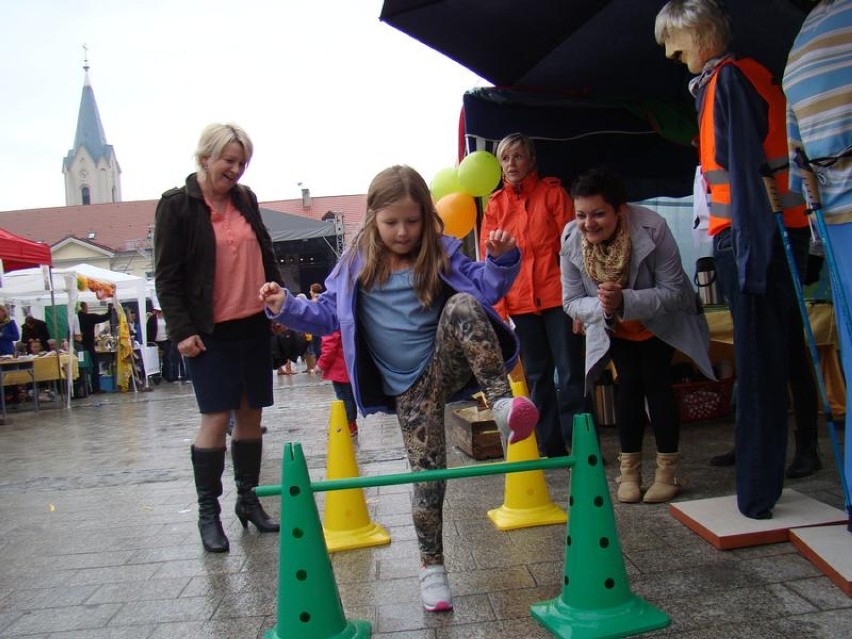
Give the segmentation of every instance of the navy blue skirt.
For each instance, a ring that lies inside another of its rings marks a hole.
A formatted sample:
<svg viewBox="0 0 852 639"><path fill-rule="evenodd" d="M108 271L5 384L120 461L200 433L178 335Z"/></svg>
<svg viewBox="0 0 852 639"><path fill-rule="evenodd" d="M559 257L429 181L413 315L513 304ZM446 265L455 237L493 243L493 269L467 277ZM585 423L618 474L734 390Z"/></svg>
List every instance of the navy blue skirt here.
<svg viewBox="0 0 852 639"><path fill-rule="evenodd" d="M262 313L248 318L220 323L216 325L212 334L200 334L206 350L194 358L185 358L189 371L200 413L215 413L237 409L241 406L242 395L246 395L248 407L259 408L272 405L273 401L269 320Z"/></svg>

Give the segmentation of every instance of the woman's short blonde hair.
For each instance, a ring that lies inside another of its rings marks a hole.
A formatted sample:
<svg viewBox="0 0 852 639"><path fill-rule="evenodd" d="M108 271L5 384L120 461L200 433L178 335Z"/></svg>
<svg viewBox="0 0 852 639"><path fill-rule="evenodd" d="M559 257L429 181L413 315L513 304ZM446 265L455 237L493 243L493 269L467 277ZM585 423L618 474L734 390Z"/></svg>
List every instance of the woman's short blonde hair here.
<svg viewBox="0 0 852 639"><path fill-rule="evenodd" d="M729 14L721 0L670 0L656 16L654 33L657 44L664 45L669 35L673 31L682 29L691 31L699 47L704 50L727 50L732 37L732 30Z"/></svg>
<svg viewBox="0 0 852 639"><path fill-rule="evenodd" d="M245 164L249 163L253 153L253 145L247 133L238 125L230 123L224 124L214 123L205 127L201 134L195 154L196 163L199 171L203 171L202 159L208 158L215 160L219 159L227 146L233 143L240 144L245 152Z"/></svg>
<svg viewBox="0 0 852 639"><path fill-rule="evenodd" d="M530 160L533 170L537 167L535 144L531 138L521 133L517 132L505 136L499 143L496 150L496 156L499 160L506 149L517 144L525 149Z"/></svg>

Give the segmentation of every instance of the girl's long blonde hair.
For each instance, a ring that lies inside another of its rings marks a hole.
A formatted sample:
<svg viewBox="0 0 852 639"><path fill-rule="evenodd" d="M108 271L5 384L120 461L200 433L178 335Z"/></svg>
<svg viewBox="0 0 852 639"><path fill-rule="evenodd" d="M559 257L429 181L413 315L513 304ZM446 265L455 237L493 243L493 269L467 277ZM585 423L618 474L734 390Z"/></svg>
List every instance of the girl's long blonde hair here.
<svg viewBox="0 0 852 639"><path fill-rule="evenodd" d="M413 282L416 295L423 308L428 307L439 298L442 286L440 275L449 269L449 259L441 243L441 237L444 226L434 206L428 186L420 174L409 166L396 165L381 171L372 181L367 192L367 210L362 225L353 241L349 259L360 253L363 259L363 266L358 277L359 284L367 289L384 284L390 276L390 263L387 256L387 249L381 239L376 222L376 213L408 197L419 205L423 219L421 242L412 252L413 266Z"/></svg>

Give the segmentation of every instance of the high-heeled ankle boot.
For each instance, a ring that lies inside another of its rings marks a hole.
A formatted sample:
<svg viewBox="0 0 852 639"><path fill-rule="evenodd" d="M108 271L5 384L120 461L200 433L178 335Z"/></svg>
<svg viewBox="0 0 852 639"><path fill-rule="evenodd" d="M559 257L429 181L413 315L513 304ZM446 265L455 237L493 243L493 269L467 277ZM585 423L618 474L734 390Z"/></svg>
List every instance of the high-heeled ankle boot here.
<svg viewBox="0 0 852 639"><path fill-rule="evenodd" d="M219 516L221 510L218 499L223 491L221 477L224 469L225 449L201 449L191 446L191 456L198 499L199 514L198 525L203 547L209 552L219 553L229 551L229 543L222 526Z"/></svg>
<svg viewBox="0 0 852 639"><path fill-rule="evenodd" d="M259 483L259 479L262 451L262 440L232 440L231 448L235 480L238 492L236 501L235 512L245 530L250 520L260 532L279 532L279 524L268 516L253 490Z"/></svg>

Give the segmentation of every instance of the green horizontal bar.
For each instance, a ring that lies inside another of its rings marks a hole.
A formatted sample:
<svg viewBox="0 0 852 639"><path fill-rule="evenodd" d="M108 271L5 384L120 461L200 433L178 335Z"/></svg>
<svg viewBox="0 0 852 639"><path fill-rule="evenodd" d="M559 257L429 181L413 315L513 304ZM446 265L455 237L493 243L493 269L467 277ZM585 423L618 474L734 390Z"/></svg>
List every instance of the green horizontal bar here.
<svg viewBox="0 0 852 639"><path fill-rule="evenodd" d="M416 483L499 474L571 467L575 461L573 456L568 456L515 462L502 462L395 474L346 478L311 482L310 489L315 492ZM282 487L277 484L267 486L259 486L254 490L259 497L281 495Z"/></svg>

